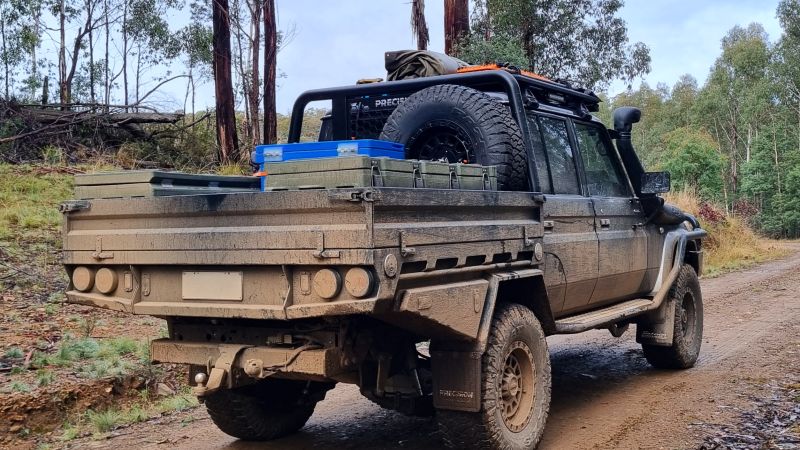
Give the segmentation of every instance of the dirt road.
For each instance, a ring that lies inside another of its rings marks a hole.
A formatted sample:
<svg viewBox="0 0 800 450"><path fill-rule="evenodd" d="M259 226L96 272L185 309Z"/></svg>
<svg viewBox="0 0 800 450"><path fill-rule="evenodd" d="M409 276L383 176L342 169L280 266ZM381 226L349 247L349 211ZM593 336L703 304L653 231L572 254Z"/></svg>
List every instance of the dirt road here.
<svg viewBox="0 0 800 450"><path fill-rule="evenodd" d="M548 339L554 372L553 401L550 418L540 449L626 448L698 448L715 424L736 423L739 409L747 409L751 398L764 394L765 385L800 374L800 267L800 246L795 246L789 258L702 282L705 302L705 337L700 360L695 368L684 372L661 371L650 368L645 361L631 331L617 340L603 330L572 336L557 336ZM380 409L361 397L352 386L339 386L321 403L305 428L299 434L268 444L242 443L223 434L213 426L202 407L184 414L119 430L114 437L101 441L82 440L69 445L73 448L283 449L320 448L436 448L442 445L431 419L414 419Z"/></svg>

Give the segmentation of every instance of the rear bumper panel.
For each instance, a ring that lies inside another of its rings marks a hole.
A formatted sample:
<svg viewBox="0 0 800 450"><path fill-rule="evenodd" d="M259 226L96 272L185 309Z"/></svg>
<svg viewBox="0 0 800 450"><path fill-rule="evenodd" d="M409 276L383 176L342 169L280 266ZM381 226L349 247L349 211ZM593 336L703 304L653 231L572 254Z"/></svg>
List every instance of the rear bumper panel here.
<svg viewBox="0 0 800 450"><path fill-rule="evenodd" d="M293 305L289 306L256 304L205 302L139 302L135 303L129 299L118 297L111 297L71 290L67 292L68 302L136 314L159 316L175 316L286 320L327 316L336 316L356 314L370 314L384 309L376 298L328 303Z"/></svg>
<svg viewBox="0 0 800 450"><path fill-rule="evenodd" d="M280 347L255 346L242 349L233 362L233 367L244 370L249 361L257 361L265 367L276 366L282 366L280 373L306 376L314 378L331 378L343 372L341 352L336 348L309 349L296 354L296 348ZM166 363L185 364L201 366L213 365L220 357L225 344L210 344L206 343L173 341L168 339L159 339L151 342L150 351L152 361L156 363Z"/></svg>

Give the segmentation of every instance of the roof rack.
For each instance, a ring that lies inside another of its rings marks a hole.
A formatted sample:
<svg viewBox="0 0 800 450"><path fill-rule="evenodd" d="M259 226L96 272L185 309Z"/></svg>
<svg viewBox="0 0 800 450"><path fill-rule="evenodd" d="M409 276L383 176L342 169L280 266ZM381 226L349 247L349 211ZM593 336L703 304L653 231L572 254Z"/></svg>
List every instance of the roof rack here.
<svg viewBox="0 0 800 450"><path fill-rule="evenodd" d="M565 108L582 117L589 116L589 112L598 110L600 99L590 91L573 88L561 82L549 80L541 76L535 77L520 72L515 74L510 68L488 69L469 72L401 80L388 82L364 84L312 90L302 93L295 102L292 111L288 143L300 142L300 138L305 107L312 101L331 100L331 127L333 140L349 140L348 125L350 109L349 98L385 95L388 91L398 93L412 93L431 86L443 84L456 84L483 90L487 89L504 92L508 96L510 112L521 128L525 150L529 160L534 161L534 148L530 137L526 115L526 109L542 104ZM539 185L538 174L533 165L528 165L529 178L537 190Z"/></svg>
<svg viewBox="0 0 800 450"><path fill-rule="evenodd" d="M531 89L533 94L538 102L560 107L581 110L583 105L589 112L595 112L599 110L599 104L602 100L593 92L586 89L573 87L564 80L553 80L531 71L523 70L511 65L502 63L492 63L483 65L467 66L457 69L457 73L471 73L498 70L502 70L513 74L523 89L527 87Z"/></svg>
<svg viewBox="0 0 800 450"><path fill-rule="evenodd" d="M494 64L476 65L465 66L457 69L457 73L467 73L488 70L505 70L513 74L521 74L536 79L544 81L553 81L548 78L530 71L523 70L511 65L499 63L492 63Z"/></svg>

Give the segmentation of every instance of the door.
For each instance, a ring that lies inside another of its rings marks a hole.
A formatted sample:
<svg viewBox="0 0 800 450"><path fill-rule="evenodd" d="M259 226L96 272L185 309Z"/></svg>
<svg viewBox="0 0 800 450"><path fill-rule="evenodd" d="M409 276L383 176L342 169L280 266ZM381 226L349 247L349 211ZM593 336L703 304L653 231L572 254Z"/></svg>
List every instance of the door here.
<svg viewBox="0 0 800 450"><path fill-rule="evenodd" d="M598 272L597 236L595 232L593 205L590 198L585 195L580 185L574 151L569 137L567 120L555 116L537 115L530 114L529 120L534 146L537 173L540 181L540 189L545 195L546 200L542 208L542 218L544 226L545 270L545 280L553 314L562 315L586 307L593 293Z"/></svg>
<svg viewBox="0 0 800 450"><path fill-rule="evenodd" d="M639 200L635 197L618 155L601 124L573 121L575 138L581 158L587 192L593 202L595 213L595 227L598 238L598 279L589 303L594 307L625 298L632 298L648 290L644 282L647 269L647 235L643 227L644 217Z"/></svg>

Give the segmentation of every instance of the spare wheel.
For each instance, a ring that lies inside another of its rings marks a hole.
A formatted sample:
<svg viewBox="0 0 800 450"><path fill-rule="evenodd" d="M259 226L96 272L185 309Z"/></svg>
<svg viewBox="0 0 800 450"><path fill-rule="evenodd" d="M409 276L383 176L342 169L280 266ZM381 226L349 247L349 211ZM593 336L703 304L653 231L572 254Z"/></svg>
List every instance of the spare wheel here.
<svg viewBox="0 0 800 450"><path fill-rule="evenodd" d="M526 160L522 136L519 126L511 115L507 106L483 92L467 87L455 85L437 85L414 93L395 109L388 118L380 135L380 139L401 143L406 146L405 158L412 159L492 165L497 167L498 186L500 190L524 190L528 189Z"/></svg>

